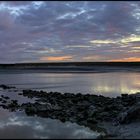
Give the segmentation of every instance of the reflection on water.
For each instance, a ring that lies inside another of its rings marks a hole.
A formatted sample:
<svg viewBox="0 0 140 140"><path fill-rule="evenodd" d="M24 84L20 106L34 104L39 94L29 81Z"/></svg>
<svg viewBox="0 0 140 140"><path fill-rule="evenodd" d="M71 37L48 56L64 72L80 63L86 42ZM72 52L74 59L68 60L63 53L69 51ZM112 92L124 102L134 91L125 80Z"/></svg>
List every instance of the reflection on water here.
<svg viewBox="0 0 140 140"><path fill-rule="evenodd" d="M42 89L47 91L51 91L68 92L72 92L76 93L80 92L84 94L90 93L91 94L101 94L105 96L117 96L121 94L121 93L125 93L132 94L140 91L140 73L136 73L132 72L133 73L127 72L111 72L109 73L76 73L72 74L64 73L66 74L58 73L36 73L16 74L0 74L0 84L6 84L13 85L19 88L23 88Z"/></svg>
<svg viewBox="0 0 140 140"><path fill-rule="evenodd" d="M94 132L92 131L88 128L82 126L76 125L78 124L68 122L64 123L60 122L59 120L55 120L43 118L35 117L28 117L26 116L22 113L16 112L18 113L9 113L8 111L1 109L0 112L0 138L8 138L12 139L16 138L24 138L22 139L29 138L50 138L48 139L63 138L67 139L70 138L80 138L78 139L87 138L95 138L100 135L99 134L98 132Z"/></svg>
<svg viewBox="0 0 140 140"><path fill-rule="evenodd" d="M98 77L95 84L95 82L93 82L93 86L94 84L93 88L95 88L92 90L96 92L94 93L100 93L105 96L117 96L123 93L133 94L140 91L140 86L138 86L138 84L140 80L140 73L108 73L106 74L102 74L98 75Z"/></svg>

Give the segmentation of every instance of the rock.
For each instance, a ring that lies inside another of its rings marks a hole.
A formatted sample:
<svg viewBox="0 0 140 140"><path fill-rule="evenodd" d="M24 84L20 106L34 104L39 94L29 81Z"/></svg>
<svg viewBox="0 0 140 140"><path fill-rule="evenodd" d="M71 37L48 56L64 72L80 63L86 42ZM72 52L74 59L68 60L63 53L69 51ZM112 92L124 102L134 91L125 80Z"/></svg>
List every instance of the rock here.
<svg viewBox="0 0 140 140"><path fill-rule="evenodd" d="M93 117L93 115L97 112L97 108L94 106L93 105L89 106L89 109L87 110L88 114L89 117Z"/></svg>
<svg viewBox="0 0 140 140"><path fill-rule="evenodd" d="M18 103L12 102L9 104L8 105L9 110L11 108L18 108L19 107Z"/></svg>
<svg viewBox="0 0 140 140"><path fill-rule="evenodd" d="M35 115L33 114L37 113L37 111L36 107L34 107L33 105L29 107L26 107L25 110L26 114L30 116L31 115Z"/></svg>
<svg viewBox="0 0 140 140"><path fill-rule="evenodd" d="M52 109L50 108L52 107L48 106L41 105L36 107L38 113L39 112L43 112L50 111Z"/></svg>
<svg viewBox="0 0 140 140"><path fill-rule="evenodd" d="M103 118L107 116L109 116L109 112L102 112L101 111L100 116Z"/></svg>
<svg viewBox="0 0 140 140"><path fill-rule="evenodd" d="M117 117L116 121L117 121L121 124L128 123L132 122L138 119L140 119L140 102L137 103L129 109L122 113L119 113L121 114Z"/></svg>
<svg viewBox="0 0 140 140"><path fill-rule="evenodd" d="M128 94L121 94L121 96L125 98L128 97Z"/></svg>
<svg viewBox="0 0 140 140"><path fill-rule="evenodd" d="M65 117L62 117L61 116L60 121L65 122L66 122L66 118Z"/></svg>
<svg viewBox="0 0 140 140"><path fill-rule="evenodd" d="M3 100L2 103L7 103L7 101L5 100Z"/></svg>
<svg viewBox="0 0 140 140"><path fill-rule="evenodd" d="M4 96L5 95L1 95L2 99Z"/></svg>
<svg viewBox="0 0 140 140"><path fill-rule="evenodd" d="M12 100L13 105L14 104L18 104L18 100Z"/></svg>
<svg viewBox="0 0 140 140"><path fill-rule="evenodd" d="M3 98L7 100L10 99L8 96L3 96Z"/></svg>
<svg viewBox="0 0 140 140"><path fill-rule="evenodd" d="M52 106L53 110L56 110L59 111L63 109L59 106L57 105L53 105L55 106Z"/></svg>
<svg viewBox="0 0 140 140"><path fill-rule="evenodd" d="M89 125L93 124L97 124L97 120L94 118L88 118L87 121L87 123L91 124Z"/></svg>
<svg viewBox="0 0 140 140"><path fill-rule="evenodd" d="M3 104L0 104L0 105L3 109L7 109L7 106Z"/></svg>
<svg viewBox="0 0 140 140"><path fill-rule="evenodd" d="M94 105L90 105L89 107L89 111L93 111L92 112L96 110L97 109Z"/></svg>
<svg viewBox="0 0 140 140"><path fill-rule="evenodd" d="M1 86L0 84L0 88L5 89L7 89L16 88L14 87L7 86L2 84Z"/></svg>

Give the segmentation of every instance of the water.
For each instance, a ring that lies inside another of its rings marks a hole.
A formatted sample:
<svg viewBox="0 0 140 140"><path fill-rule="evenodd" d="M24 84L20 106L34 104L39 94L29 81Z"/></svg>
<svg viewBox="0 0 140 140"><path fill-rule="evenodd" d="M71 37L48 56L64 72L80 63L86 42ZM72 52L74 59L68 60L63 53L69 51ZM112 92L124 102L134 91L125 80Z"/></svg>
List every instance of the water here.
<svg viewBox="0 0 140 140"><path fill-rule="evenodd" d="M61 74L63 73L32 73L12 74L0 74L0 84L4 84L8 85L15 86L20 89L27 89L29 88L37 90L52 91L56 91L64 93L65 92L69 92L76 93L80 92L83 94L88 94L86 93L93 94L101 94L101 95L113 97L118 96L123 93L133 94L140 91L140 73L136 72L110 72L108 73L72 73L74 74L67 73Z"/></svg>
<svg viewBox="0 0 140 140"><path fill-rule="evenodd" d="M9 112L5 110L1 109L0 113L3 115L0 115L0 138L12 139L17 139L17 138L21 139L21 138L25 139L36 138L55 139L62 138L60 139L66 138L64 139L71 138L76 138L80 139L87 138L95 138L100 135L99 134L98 132L94 132L88 128L83 126L80 126L74 123L70 123L70 122L63 123L58 120L53 120L48 118L30 117L28 115L28 117L23 113L16 112L18 113Z"/></svg>
<svg viewBox="0 0 140 140"><path fill-rule="evenodd" d="M12 99L18 99L22 103L30 101L27 97L23 97L18 95L21 89L26 89L30 88L30 89L50 91L69 92L87 94L87 93L94 94L101 94L107 96L113 97L118 96L123 93L133 94L140 91L140 73L120 72L112 72L108 73L68 73L58 73L60 74L54 73L17 73L19 74L13 73L0 73L0 84L4 84L14 86L15 86L20 90L17 92L0 90L0 94L7 95ZM73 123L67 122L63 123L59 120L55 120L47 118L36 117L31 117L27 116L22 112L10 112L1 108L0 109L0 138L58 138L63 139L72 138L95 138L101 134L95 130L90 130L89 128ZM96 125L94 129L97 129Z"/></svg>

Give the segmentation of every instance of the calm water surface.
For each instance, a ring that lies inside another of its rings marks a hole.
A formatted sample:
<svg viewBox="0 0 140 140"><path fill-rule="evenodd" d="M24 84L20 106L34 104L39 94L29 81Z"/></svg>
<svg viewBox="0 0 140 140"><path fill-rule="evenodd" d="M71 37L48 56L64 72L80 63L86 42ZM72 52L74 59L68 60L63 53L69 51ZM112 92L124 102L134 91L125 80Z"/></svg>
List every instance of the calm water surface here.
<svg viewBox="0 0 140 140"><path fill-rule="evenodd" d="M88 94L86 93L95 94L101 94L105 96L110 96L112 97L120 95L122 93L127 93L132 94L140 91L140 73L136 72L137 73L133 72L132 73L128 72L112 72L108 73L76 73L72 74L68 73L63 74L57 73L36 73L16 74L0 74L0 84L6 84L15 86L21 89L26 88L24 89L30 88L38 90L53 91L58 91L63 93L66 92L71 92L76 93L80 92L83 94Z"/></svg>
<svg viewBox="0 0 140 140"><path fill-rule="evenodd" d="M140 73L135 73L115 72L109 73L77 73L73 74L67 73L63 74L51 73L25 73L20 74L0 73L0 84L4 84L9 85L16 86L19 90L31 88L31 89L40 90L50 91L69 92L87 94L87 93L94 94L101 94L105 96L109 96L114 97L119 95L122 93L127 93L132 94L140 91ZM27 116L22 112L10 112L6 110L0 108L0 138L62 138L96 138L100 133L94 130L90 130L89 128L82 126L77 125L79 124L67 122L63 123L58 120L53 120L48 118L32 117ZM18 95L19 92L5 91L1 89L0 91L0 95L2 94L8 96L12 99L18 99L22 103L31 101L27 97L23 97Z"/></svg>
<svg viewBox="0 0 140 140"><path fill-rule="evenodd" d="M62 123L62 122L58 120L48 119L50 118L31 117L27 116L23 113L19 112L9 112L6 110L1 109L0 112L0 139L5 138L13 139L22 138L24 139L29 138L47 138L51 139L62 138L60 139L66 138L64 139L71 138L76 138L80 139L87 138L95 138L100 135L99 134L99 133L95 131L93 131L86 127L77 125L76 123L72 123L68 122Z"/></svg>

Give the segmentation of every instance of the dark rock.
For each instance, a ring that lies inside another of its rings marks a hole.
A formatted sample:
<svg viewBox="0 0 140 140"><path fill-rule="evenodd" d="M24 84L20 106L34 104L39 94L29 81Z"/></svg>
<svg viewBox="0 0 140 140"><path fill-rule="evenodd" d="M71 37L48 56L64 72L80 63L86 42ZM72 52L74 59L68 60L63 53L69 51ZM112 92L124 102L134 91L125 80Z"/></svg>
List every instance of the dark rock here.
<svg viewBox="0 0 140 140"><path fill-rule="evenodd" d="M2 96L3 98L7 100L10 99L8 96Z"/></svg>
<svg viewBox="0 0 140 140"><path fill-rule="evenodd" d="M12 100L13 105L14 104L18 104L18 100Z"/></svg>
<svg viewBox="0 0 140 140"><path fill-rule="evenodd" d="M7 106L3 104L0 104L0 105L3 109L7 109Z"/></svg>
<svg viewBox="0 0 140 140"><path fill-rule="evenodd" d="M5 100L3 100L2 103L7 103L7 101Z"/></svg>
<svg viewBox="0 0 140 140"><path fill-rule="evenodd" d="M96 112L97 112L97 108L95 106L91 105L90 107L89 105L88 111L87 109L88 115L89 117L93 117Z"/></svg>
<svg viewBox="0 0 140 140"><path fill-rule="evenodd" d="M121 112L117 118L117 120L115 121L117 121L121 124L128 123L132 122L138 119L140 119L140 102L139 102L133 106L129 109L124 112Z"/></svg>
<svg viewBox="0 0 140 140"><path fill-rule="evenodd" d="M30 116L31 115L35 115L33 114L37 113L37 110L35 106L33 105L29 106L28 105L25 109L26 114Z"/></svg>
<svg viewBox="0 0 140 140"><path fill-rule="evenodd" d="M125 98L128 97L128 94L121 94L121 96Z"/></svg>
<svg viewBox="0 0 140 140"><path fill-rule="evenodd" d="M87 123L92 124L97 124L97 120L94 118L87 118Z"/></svg>
<svg viewBox="0 0 140 140"><path fill-rule="evenodd" d="M7 86L2 84L1 86L0 84L0 88L5 89L7 89L16 88L14 87Z"/></svg>

